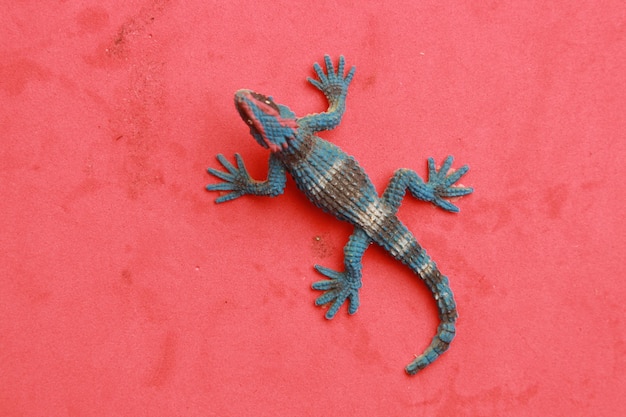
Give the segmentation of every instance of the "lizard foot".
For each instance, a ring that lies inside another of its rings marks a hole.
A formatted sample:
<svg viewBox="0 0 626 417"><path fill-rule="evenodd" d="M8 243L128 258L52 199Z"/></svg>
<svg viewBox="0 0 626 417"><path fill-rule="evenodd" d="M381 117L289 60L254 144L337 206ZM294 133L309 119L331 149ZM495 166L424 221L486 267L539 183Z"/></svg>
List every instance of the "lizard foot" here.
<svg viewBox="0 0 626 417"><path fill-rule="evenodd" d="M470 169L466 164L457 170L448 174L453 161L453 156L448 156L439 170L436 169L434 158L428 158L428 180L427 185L432 194L429 199L432 203L445 210L452 212L458 212L459 208L444 198L458 197L473 193L472 187L456 186L452 186Z"/></svg>
<svg viewBox="0 0 626 417"><path fill-rule="evenodd" d="M344 77L345 60L343 56L340 55L338 67L336 73L331 59L329 55L325 55L325 63L327 71L327 75L317 62L314 65L314 70L316 73L319 80L308 77L308 81L317 88L324 93L331 102L337 100L341 97L345 97L346 92L355 72L355 66L351 67L347 75Z"/></svg>
<svg viewBox="0 0 626 417"><path fill-rule="evenodd" d="M225 172L212 168L207 168L209 173L223 180L222 183L206 185L206 189L210 191L229 191L228 193L217 198L215 202L220 203L235 199L249 192L248 189L254 181L250 177L242 159L239 154L235 154L237 167L233 166L222 154L218 154L217 158L227 171Z"/></svg>
<svg viewBox="0 0 626 417"><path fill-rule="evenodd" d="M359 304L359 296L358 292L361 286L361 279L352 279L351 275L345 272L338 272L322 266L315 265L316 270L331 279L316 282L312 284L312 288L317 290L326 291L316 299L315 304L319 306L333 302L331 306L326 313L325 317L330 320L334 317L341 306L347 300L349 300L349 306L348 310L349 314L353 314L357 311Z"/></svg>

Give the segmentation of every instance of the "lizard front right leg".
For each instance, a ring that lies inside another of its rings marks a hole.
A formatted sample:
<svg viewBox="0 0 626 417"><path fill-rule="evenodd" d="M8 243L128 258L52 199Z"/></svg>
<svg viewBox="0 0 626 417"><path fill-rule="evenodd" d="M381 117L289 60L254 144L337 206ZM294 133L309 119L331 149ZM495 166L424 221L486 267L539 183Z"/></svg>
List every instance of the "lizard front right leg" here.
<svg viewBox="0 0 626 417"><path fill-rule="evenodd" d="M359 296L358 292L362 285L361 276L362 265L361 260L364 253L371 241L362 229L356 227L348 242L344 248L344 266L345 270L342 272L335 271L325 267L317 265L314 266L318 271L330 279L316 282L312 286L313 289L325 291L321 296L316 299L316 305L324 305L332 302L331 306L325 314L326 319L332 319L345 301L349 299L349 314L355 314L359 306Z"/></svg>
<svg viewBox="0 0 626 417"><path fill-rule="evenodd" d="M344 77L345 60L343 56L339 57L338 67L336 73L330 56L325 55L325 64L327 71L327 75L323 70L318 63L314 63L314 70L317 74L318 80L312 78L308 78L309 82L318 89L323 92L327 99L329 104L327 111L321 113L308 115L299 120L300 125L313 131L329 130L338 126L344 113L348 87L354 75L356 69L353 65Z"/></svg>
<svg viewBox="0 0 626 417"><path fill-rule="evenodd" d="M210 184L205 187L209 191L229 191L228 193L221 196L216 199L216 203L220 203L232 200L246 194L266 196L276 196L283 193L286 183L286 171L282 162L273 154L270 155L268 177L266 181L257 181L251 178L240 155L235 153L235 157L237 166L233 166L222 154L218 154L217 158L227 171L225 172L209 167L207 171L211 174L223 180L225 182L214 184Z"/></svg>

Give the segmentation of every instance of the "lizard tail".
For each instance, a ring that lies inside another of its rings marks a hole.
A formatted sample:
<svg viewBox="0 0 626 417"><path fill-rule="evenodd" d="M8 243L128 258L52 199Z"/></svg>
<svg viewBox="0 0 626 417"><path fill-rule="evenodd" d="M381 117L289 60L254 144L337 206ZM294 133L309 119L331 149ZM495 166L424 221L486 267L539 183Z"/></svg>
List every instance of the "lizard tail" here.
<svg viewBox="0 0 626 417"><path fill-rule="evenodd" d="M458 317L455 301L447 277L439 271L434 261L430 259L425 250L413 239L406 254L397 257L411 268L426 284L432 293L437 303L440 322L436 334L424 352L407 365L405 369L407 373L413 375L427 366L447 350L455 335L456 329L455 324Z"/></svg>
<svg viewBox="0 0 626 417"><path fill-rule="evenodd" d="M406 227L395 217L379 228L380 232L372 234L372 239L387 250L393 257L410 267L412 271L422 279L431 291L437 303L440 322L436 334L425 351L406 366L406 372L411 375L415 374L433 362L443 353L447 350L455 335L456 329L455 324L458 317L455 301L447 277L440 272L435 263L429 256Z"/></svg>

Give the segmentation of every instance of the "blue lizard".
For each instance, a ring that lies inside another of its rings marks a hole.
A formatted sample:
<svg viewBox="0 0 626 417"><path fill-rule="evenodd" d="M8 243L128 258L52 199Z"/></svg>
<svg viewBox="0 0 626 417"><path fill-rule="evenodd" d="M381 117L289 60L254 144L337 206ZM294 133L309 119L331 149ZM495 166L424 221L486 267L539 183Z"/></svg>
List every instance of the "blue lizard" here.
<svg viewBox="0 0 626 417"><path fill-rule="evenodd" d="M348 312L353 315L359 307L359 290L361 286L362 257L369 244L374 242L381 246L396 259L407 265L426 283L437 303L440 321L437 332L429 346L405 368L407 373L414 374L431 363L448 348L456 333L457 308L448 281L396 214L407 189L418 199L430 202L447 211L458 212L458 207L444 199L470 194L474 189L468 187L452 186L470 169L466 165L448 175L454 159L449 155L437 171L433 158L428 158L428 182L423 181L413 170L398 169L380 198L371 181L356 161L336 146L316 136L315 132L332 129L339 125L344 112L348 87L355 73L354 65L344 77L345 57L340 57L336 73L330 56L325 56L326 74L317 62L313 68L319 79L307 78L311 84L324 93L329 103L328 111L299 118L287 107L276 103L272 98L247 90L238 90L235 95L235 105L242 119L249 125L251 134L260 145L270 150L268 178L264 181L257 181L251 178L240 155L235 153L236 167L220 154L216 157L227 171L209 168L207 172L221 179L222 183L206 185L207 190L228 192L216 198L217 203L229 201L246 194L276 196L283 193L286 182L286 172L290 173L299 188L315 205L338 218L354 225L354 230L344 249L344 271L339 272L316 264L315 269L328 278L311 285L314 289L324 291L316 300L317 306L332 303L324 316L331 320L345 301L349 301Z"/></svg>

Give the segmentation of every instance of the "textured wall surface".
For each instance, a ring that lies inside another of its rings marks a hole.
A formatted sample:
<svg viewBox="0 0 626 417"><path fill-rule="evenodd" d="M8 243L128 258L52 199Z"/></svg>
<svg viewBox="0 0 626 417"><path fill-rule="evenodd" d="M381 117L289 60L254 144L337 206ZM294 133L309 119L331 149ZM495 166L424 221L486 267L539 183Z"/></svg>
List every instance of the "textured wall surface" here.
<svg viewBox="0 0 626 417"><path fill-rule="evenodd" d="M504 416L619 416L626 406L625 237L626 28L622 1L582 2L547 6L545 2L335 1L300 2L135 0L10 2L0 17L0 416ZM396 168L409 167L424 176L429 155L440 161L449 154L472 168L461 181L476 191L458 202L460 214L449 214L408 197L398 213L450 280L459 308L458 334L447 354L419 375L409 378L402 367L427 345L437 326L436 306L428 290L409 270L376 247L365 253L360 310L349 317L344 306L332 322L325 320L309 285L321 278L313 264L339 269L350 228L312 206L289 179L285 194L274 199L243 197L220 207L203 187L214 180L204 169L217 166L214 154L241 152L253 177L264 179L268 154L252 139L233 106L233 92L248 87L289 105L299 116L324 109L325 97L305 82L326 53L357 66L342 125L321 135L356 157L381 192Z"/></svg>

